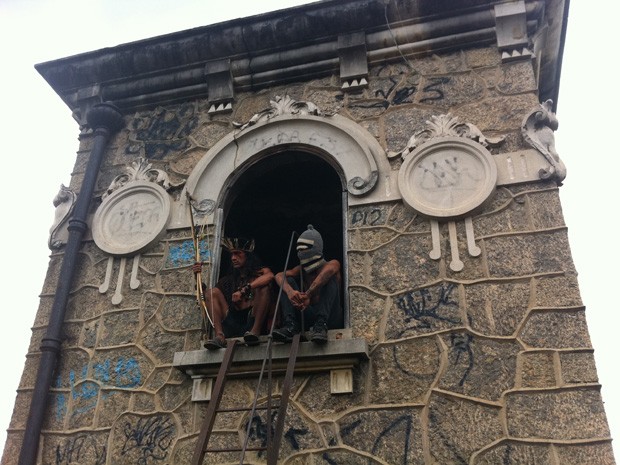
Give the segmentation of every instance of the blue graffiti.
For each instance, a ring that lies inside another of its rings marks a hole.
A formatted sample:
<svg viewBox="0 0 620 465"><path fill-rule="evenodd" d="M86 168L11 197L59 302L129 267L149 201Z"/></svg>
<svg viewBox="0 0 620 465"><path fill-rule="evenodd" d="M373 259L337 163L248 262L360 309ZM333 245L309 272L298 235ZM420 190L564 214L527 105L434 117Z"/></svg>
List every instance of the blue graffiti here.
<svg viewBox="0 0 620 465"><path fill-rule="evenodd" d="M193 264L195 261L195 251L193 241L189 240L186 240L179 243L170 244L168 256L166 262L166 266L170 268L176 268ZM207 240L202 240L200 243L200 255L203 260L209 259L211 254L209 249Z"/></svg>
<svg viewBox="0 0 620 465"><path fill-rule="evenodd" d="M114 362L108 359L92 366L92 370L94 381L87 381L88 365L84 366L80 372L80 376L76 376L76 371L70 370L69 375L70 394L75 406L71 415L80 414L95 408L99 397L101 387L130 388L138 386L143 378L138 361L133 358L120 357ZM59 393L56 397L56 416L60 421L68 412L67 396ZM61 388L62 382L59 376L56 381L56 386Z"/></svg>

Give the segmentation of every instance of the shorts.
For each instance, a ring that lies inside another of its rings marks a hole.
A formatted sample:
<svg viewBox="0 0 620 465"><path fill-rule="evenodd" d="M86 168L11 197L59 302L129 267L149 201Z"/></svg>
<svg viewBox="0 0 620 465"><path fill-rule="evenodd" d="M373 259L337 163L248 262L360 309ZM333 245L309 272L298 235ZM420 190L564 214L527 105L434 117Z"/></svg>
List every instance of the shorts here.
<svg viewBox="0 0 620 465"><path fill-rule="evenodd" d="M254 324L254 318L252 314L252 309L251 307L247 309L239 310L235 308L230 308L226 316L222 322L222 327L226 338L243 336L247 331L251 330Z"/></svg>

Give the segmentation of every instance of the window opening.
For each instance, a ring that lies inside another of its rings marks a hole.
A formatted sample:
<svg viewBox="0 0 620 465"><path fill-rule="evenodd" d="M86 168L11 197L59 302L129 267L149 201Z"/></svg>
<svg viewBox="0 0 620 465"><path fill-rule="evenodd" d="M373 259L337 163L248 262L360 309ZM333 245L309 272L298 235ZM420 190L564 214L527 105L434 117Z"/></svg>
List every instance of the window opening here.
<svg viewBox="0 0 620 465"><path fill-rule="evenodd" d="M343 198L343 186L340 176L330 164L318 156L304 152L290 150L265 157L245 171L234 183L225 201L224 236L254 237L256 241L256 252L266 266L270 267L275 274L283 269L292 232L302 233L310 223L322 234L324 245L324 256L328 259L338 259L342 265L343 287L340 292L346 323L348 311L344 303L346 265L344 261ZM225 275L230 258L224 250L220 267L220 276ZM299 263L293 246L288 268L293 267Z"/></svg>

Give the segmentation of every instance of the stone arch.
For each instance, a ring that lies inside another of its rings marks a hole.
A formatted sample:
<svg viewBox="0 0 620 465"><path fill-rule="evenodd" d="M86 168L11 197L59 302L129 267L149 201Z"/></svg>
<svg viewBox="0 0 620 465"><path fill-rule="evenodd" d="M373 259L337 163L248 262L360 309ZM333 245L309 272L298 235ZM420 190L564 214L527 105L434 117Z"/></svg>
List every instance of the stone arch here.
<svg viewBox="0 0 620 465"><path fill-rule="evenodd" d="M274 117L268 120L230 133L213 146L197 164L186 182L185 190L190 193L201 211L211 218L215 209L221 206L226 189L232 185L241 173L265 156L287 150L298 150L318 155L333 165L341 174L348 193L348 205L382 202L399 198L397 184L397 173L392 173L384 150L371 134L353 121L338 115L329 116L297 115L286 114ZM189 225L187 201L184 194L173 227L184 227Z"/></svg>

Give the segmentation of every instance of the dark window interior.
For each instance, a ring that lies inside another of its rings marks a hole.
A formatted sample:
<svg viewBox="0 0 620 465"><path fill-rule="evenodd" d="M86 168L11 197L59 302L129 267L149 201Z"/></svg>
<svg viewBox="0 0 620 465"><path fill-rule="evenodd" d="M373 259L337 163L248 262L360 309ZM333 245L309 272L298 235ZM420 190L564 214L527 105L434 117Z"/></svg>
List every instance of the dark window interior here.
<svg viewBox="0 0 620 465"><path fill-rule="evenodd" d="M324 245L324 255L327 260L336 259L343 263L343 247L342 182L333 167L319 156L299 151L285 151L264 158L245 171L231 188L231 193L227 196L225 208L226 216L223 235L231 237L241 236L256 238L256 254L276 273L283 270L293 230L300 235L310 223L322 234ZM293 243L288 269L298 264L295 247ZM230 260L225 251L221 263L224 268Z"/></svg>

